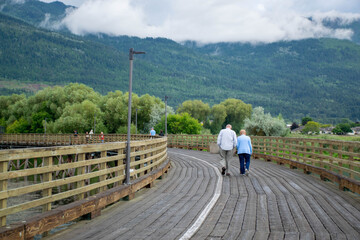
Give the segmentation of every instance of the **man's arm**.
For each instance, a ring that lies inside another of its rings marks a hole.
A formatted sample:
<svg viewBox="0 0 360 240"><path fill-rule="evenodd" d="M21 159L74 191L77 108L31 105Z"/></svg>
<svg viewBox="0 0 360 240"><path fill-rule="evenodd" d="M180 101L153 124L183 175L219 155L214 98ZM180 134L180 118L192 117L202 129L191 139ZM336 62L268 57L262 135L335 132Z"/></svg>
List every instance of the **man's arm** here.
<svg viewBox="0 0 360 240"><path fill-rule="evenodd" d="M217 145L220 146L221 145L222 131L220 131L220 132L217 139Z"/></svg>
<svg viewBox="0 0 360 240"><path fill-rule="evenodd" d="M233 131L233 147L236 148L237 146L237 137L235 131Z"/></svg>

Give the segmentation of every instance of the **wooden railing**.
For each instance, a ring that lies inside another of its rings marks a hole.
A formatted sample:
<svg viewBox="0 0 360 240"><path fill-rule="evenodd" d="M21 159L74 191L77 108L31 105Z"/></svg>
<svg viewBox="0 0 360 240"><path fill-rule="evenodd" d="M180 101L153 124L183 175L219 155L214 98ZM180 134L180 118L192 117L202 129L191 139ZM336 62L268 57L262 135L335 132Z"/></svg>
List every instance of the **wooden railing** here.
<svg viewBox="0 0 360 240"><path fill-rule="evenodd" d="M293 168L299 168L303 169L305 173L315 173L319 175L322 180L329 180L338 184L340 189L349 189L352 191L360 194L360 142L355 142L300 138L264 137L251 137L254 150L254 157L261 158L278 162L280 164L287 164Z"/></svg>
<svg viewBox="0 0 360 240"><path fill-rule="evenodd" d="M0 217L2 226L7 224L6 220L7 216L33 208L42 207L43 211L48 211L57 207L59 201L68 202L76 202L122 186L125 178L126 142L114 142L101 144L90 144L67 146L0 150ZM145 140L131 141L130 170L131 181L143 178L148 174L154 171L167 162L167 138L153 138ZM10 188L9 182L25 182L25 186ZM8 200L21 198L21 204L10 205ZM39 198L27 201L25 195L36 194ZM139 186L126 190L126 195L131 195ZM78 211L77 215L89 213L85 211ZM147 185L152 182L145 179L143 184ZM114 198L105 200L110 203Z"/></svg>
<svg viewBox="0 0 360 240"><path fill-rule="evenodd" d="M281 164L286 164L293 168L298 168L302 169L307 173L314 173L319 175L322 180L329 180L339 185L340 190L347 189L360 194L360 142L355 142L301 138L265 137L250 136L252 140L253 150L253 157L268 160L275 161ZM168 146L170 147L210 151L210 145L216 143L217 139L217 135L168 135Z"/></svg>
<svg viewBox="0 0 360 240"><path fill-rule="evenodd" d="M60 146L71 145L86 144L101 143L100 135L98 134L87 135L83 134L79 134L76 136L73 134L35 134L31 133L29 134L0 134L0 145L7 145L18 146L16 145L25 146ZM104 142L127 141L127 134L104 134ZM131 140L149 139L152 137L148 135L138 134L131 134Z"/></svg>
<svg viewBox="0 0 360 240"><path fill-rule="evenodd" d="M35 207L42 207L44 211L53 213L43 219L48 219L45 225L45 220L31 221L20 227L27 237L46 231L51 227L58 225L99 209L117 200L121 197L132 194L140 188L148 184L164 172L159 171L150 178L146 177L155 169L168 169L166 146L170 147L210 151L210 145L216 143L217 135L170 135L166 138L151 138L147 135L139 135L140 140L131 142L131 170L132 182L142 181L131 186L123 185L124 178L126 142L117 142L101 144L90 144L30 149L4 150L0 151L0 214L1 224L6 225L6 216ZM342 141L295 138L269 137L259 137L251 136L253 147L253 157L288 165L293 168L303 169L305 173L314 173L319 175L322 180L330 180L339 185L340 190L348 189L360 195L360 143ZM11 198L20 198L34 192L41 193L38 199L27 201L23 200L20 204L12 205L7 201ZM39 142L38 134L33 135L29 134L26 138L18 135L11 135L17 142L32 143ZM114 135L105 135L105 142L125 140L126 135ZM59 140L59 135L52 135L47 140L53 144L63 142L72 135L67 134L63 136L64 141ZM26 182L27 186L10 188L9 183L14 180ZM58 201L68 201L73 203L60 207L55 208ZM83 142L85 136L80 135L78 139L79 144ZM133 134L132 139L137 139ZM165 162L167 167L162 167Z"/></svg>
<svg viewBox="0 0 360 240"><path fill-rule="evenodd" d="M168 135L168 147L171 148L180 148L197 150L204 151L202 150L210 151L210 143L216 142L217 140L217 135Z"/></svg>

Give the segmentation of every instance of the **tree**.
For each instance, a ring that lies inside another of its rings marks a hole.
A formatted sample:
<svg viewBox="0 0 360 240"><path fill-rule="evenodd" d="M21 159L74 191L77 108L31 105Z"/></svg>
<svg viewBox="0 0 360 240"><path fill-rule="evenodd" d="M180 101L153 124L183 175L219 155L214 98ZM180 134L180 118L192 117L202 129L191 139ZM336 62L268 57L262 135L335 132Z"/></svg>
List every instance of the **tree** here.
<svg viewBox="0 0 360 240"><path fill-rule="evenodd" d="M165 104L161 99L157 97L151 96L147 94L140 96L137 107L138 109L138 129L142 130L144 133L148 133L148 131L152 126L153 128L165 113ZM171 106L167 105L167 114L174 114L174 110ZM136 108L134 111L134 116L135 116L135 112ZM134 120L136 118L134 117L133 117Z"/></svg>
<svg viewBox="0 0 360 240"><path fill-rule="evenodd" d="M293 122L290 128L290 130L293 130L299 128L299 125L295 122Z"/></svg>
<svg viewBox="0 0 360 240"><path fill-rule="evenodd" d="M246 104L242 101L238 99L228 99L221 103L220 104L225 106L226 112L226 116L225 120L222 125L222 129L223 127L224 129L227 124L231 124L232 128L235 132L239 132L244 124L244 120L251 117L252 108L251 104Z"/></svg>
<svg viewBox="0 0 360 240"><path fill-rule="evenodd" d="M158 127L154 129L158 132L165 129L165 106L161 104L154 104L151 110L150 119L150 120L146 125L145 123L145 127L147 130L151 130L149 129L156 126ZM173 107L167 106L167 112L168 120L167 118L168 127L168 131L170 134L169 127L169 120L174 113Z"/></svg>
<svg viewBox="0 0 360 240"><path fill-rule="evenodd" d="M244 127L249 135L264 136L285 136L288 134L289 130L286 126L286 124L283 119L276 118L272 118L270 114L271 113L264 114L264 109L261 107L258 107L254 108L253 112L250 118L245 119L245 122Z"/></svg>
<svg viewBox="0 0 360 240"><path fill-rule="evenodd" d="M222 128L223 123L225 122L226 116L226 109L224 105L216 104L218 105L214 105L211 109L211 113L210 128L212 134L217 134Z"/></svg>
<svg viewBox="0 0 360 240"><path fill-rule="evenodd" d="M30 124L31 129L31 133L44 133L44 123L46 118L46 121L51 121L51 117L49 113L45 112L39 112L37 113L32 114L31 121L31 126Z"/></svg>
<svg viewBox="0 0 360 240"><path fill-rule="evenodd" d="M347 133L352 132L351 127L352 126L348 123L341 123L337 125L336 125L334 129L331 131L335 134L339 135L343 135Z"/></svg>
<svg viewBox="0 0 360 240"><path fill-rule="evenodd" d="M199 124L198 120L190 116L191 115L187 113L183 113L181 114L172 114L168 116L167 122L168 126L167 129L169 134L200 134L202 128L200 122ZM161 120L155 127L156 132L160 132L161 129L163 129L165 119L164 115Z"/></svg>
<svg viewBox="0 0 360 240"><path fill-rule="evenodd" d="M231 124L234 131L239 132L243 125L245 119L251 116L252 108L251 104L246 104L242 101L238 99L228 99L218 104L213 106L210 113L209 122L205 122L205 126L208 127L210 124L210 129L212 134L217 134L223 127L224 129L227 124Z"/></svg>
<svg viewBox="0 0 360 240"><path fill-rule="evenodd" d="M312 118L307 116L305 117L303 117L302 120L302 126L304 126L310 121L312 121Z"/></svg>
<svg viewBox="0 0 360 240"><path fill-rule="evenodd" d="M99 107L89 100L86 100L81 103L76 103L68 106L64 109L63 113L59 119L55 120L55 122L49 124L49 132L60 133L68 133L77 130L79 133L88 131L93 128L94 116L95 114L96 118L96 132L108 132L103 122L103 115Z"/></svg>
<svg viewBox="0 0 360 240"><path fill-rule="evenodd" d="M22 117L18 120L16 120L6 128L6 132L9 133L26 133L28 132L29 124L25 119L25 118Z"/></svg>
<svg viewBox="0 0 360 240"><path fill-rule="evenodd" d="M22 95L13 94L10 96L0 96L0 118L5 118L3 119L8 120L13 113L11 111L10 107L14 105L15 105L15 103L22 101L27 98L26 97L23 93ZM17 119L13 119L14 122Z"/></svg>
<svg viewBox="0 0 360 240"><path fill-rule="evenodd" d="M117 91L113 92L109 92L106 96L103 97L101 105L101 110L103 114L103 117L104 123L107 127L109 133L113 133L118 132L119 127L126 125L127 127L127 119L128 107L126 97L121 91Z"/></svg>
<svg viewBox="0 0 360 240"><path fill-rule="evenodd" d="M208 117L210 113L210 108L209 104L206 104L204 103L200 100L187 100L182 103L177 110L178 113L182 113L186 112L188 113L194 118L204 123Z"/></svg>
<svg viewBox="0 0 360 240"><path fill-rule="evenodd" d="M305 134L310 132L313 133L319 133L320 129L320 124L316 122L312 121L308 121L304 127L302 131L302 133L306 133Z"/></svg>
<svg viewBox="0 0 360 240"><path fill-rule="evenodd" d="M116 133L121 134L127 134L127 129L128 129L127 125L122 125L124 126L120 126L117 130ZM131 134L135 134L136 132L136 126L133 124L131 124L130 128L130 132Z"/></svg>

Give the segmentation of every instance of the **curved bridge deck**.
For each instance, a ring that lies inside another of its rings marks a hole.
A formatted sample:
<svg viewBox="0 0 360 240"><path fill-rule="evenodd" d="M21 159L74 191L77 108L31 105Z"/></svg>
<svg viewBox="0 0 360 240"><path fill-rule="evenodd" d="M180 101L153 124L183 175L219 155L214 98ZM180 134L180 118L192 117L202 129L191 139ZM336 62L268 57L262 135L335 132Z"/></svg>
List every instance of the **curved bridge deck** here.
<svg viewBox="0 0 360 240"><path fill-rule="evenodd" d="M141 190L133 200L119 202L102 211L102 215L90 221L82 221L45 239L188 239L338 239L360 239L360 197L350 193L338 190L335 186L314 178L299 171L260 160L251 159L251 172L249 176L239 176L239 161L235 156L231 164L230 177L222 177L217 169L220 168L218 155L210 153L176 149L169 149L169 155L172 162L172 167L164 181L158 181L153 188Z"/></svg>

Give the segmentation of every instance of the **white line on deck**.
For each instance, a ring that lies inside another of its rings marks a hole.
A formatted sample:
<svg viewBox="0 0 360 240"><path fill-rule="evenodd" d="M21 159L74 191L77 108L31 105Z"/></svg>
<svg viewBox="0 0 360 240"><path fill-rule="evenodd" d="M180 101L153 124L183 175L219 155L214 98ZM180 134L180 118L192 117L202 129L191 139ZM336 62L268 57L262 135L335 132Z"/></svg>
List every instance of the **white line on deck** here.
<svg viewBox="0 0 360 240"><path fill-rule="evenodd" d="M204 209L199 216L192 226L187 230L179 240L187 240L191 238L193 236L203 223L210 212L216 203L220 196L222 189L222 185L223 179L220 172L218 168L203 160L195 157L183 154L176 153L176 154L184 156L195 159L201 161L215 169L214 170L218 177L218 180L216 186L215 192L211 200Z"/></svg>

